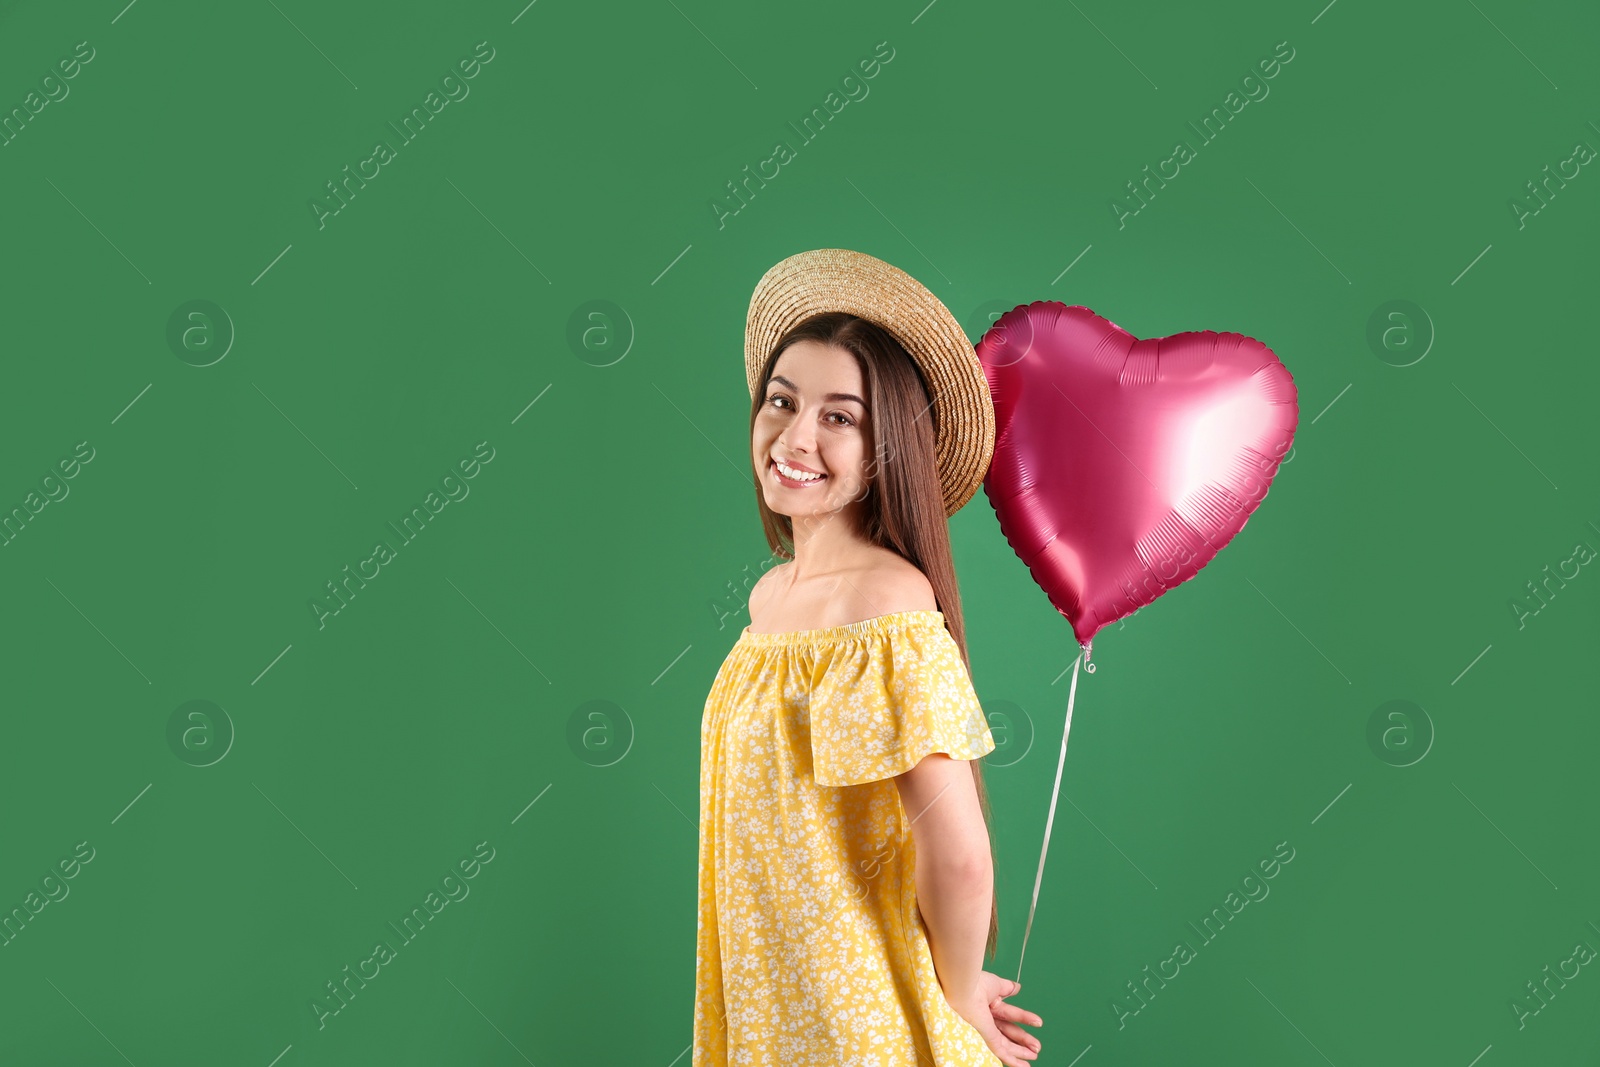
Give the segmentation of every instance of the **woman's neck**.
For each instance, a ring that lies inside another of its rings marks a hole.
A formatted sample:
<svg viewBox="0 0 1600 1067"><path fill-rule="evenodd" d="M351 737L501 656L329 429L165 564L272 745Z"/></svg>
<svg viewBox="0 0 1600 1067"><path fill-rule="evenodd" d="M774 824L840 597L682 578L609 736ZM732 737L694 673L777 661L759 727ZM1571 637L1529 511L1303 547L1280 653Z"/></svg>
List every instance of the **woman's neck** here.
<svg viewBox="0 0 1600 1067"><path fill-rule="evenodd" d="M858 567L877 551L877 547L859 533L859 518L845 509L817 517L809 517L793 522L794 561L790 568L795 581L805 581Z"/></svg>

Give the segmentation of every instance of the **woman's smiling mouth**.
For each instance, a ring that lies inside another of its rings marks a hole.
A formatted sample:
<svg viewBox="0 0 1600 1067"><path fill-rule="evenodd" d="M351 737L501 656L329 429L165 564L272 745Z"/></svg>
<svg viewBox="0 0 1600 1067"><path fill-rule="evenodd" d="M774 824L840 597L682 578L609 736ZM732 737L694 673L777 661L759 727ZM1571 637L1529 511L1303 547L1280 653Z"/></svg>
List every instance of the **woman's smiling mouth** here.
<svg viewBox="0 0 1600 1067"><path fill-rule="evenodd" d="M826 479L827 475L815 474L808 475L804 472L791 468L777 460L769 459L769 466L778 482L785 487L800 488L818 484Z"/></svg>

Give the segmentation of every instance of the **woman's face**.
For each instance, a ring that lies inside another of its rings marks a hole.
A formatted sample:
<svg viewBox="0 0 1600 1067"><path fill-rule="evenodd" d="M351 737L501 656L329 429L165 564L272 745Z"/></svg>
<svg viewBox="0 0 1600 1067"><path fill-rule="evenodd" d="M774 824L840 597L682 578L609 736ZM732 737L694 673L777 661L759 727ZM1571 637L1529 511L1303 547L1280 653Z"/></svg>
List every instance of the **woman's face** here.
<svg viewBox="0 0 1600 1067"><path fill-rule="evenodd" d="M764 498L770 510L792 518L838 512L864 496L869 483L868 451L871 434L863 375L856 357L846 349L804 339L789 346L778 356L754 425L752 445L754 468L761 473ZM798 469L803 480L793 479L779 471L776 460Z"/></svg>

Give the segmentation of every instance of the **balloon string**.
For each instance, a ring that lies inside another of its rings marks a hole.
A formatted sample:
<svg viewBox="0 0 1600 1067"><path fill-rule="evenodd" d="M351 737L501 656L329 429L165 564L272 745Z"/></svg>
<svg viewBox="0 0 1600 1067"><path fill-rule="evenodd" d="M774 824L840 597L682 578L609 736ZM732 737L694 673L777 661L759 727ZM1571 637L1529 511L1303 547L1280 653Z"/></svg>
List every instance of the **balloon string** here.
<svg viewBox="0 0 1600 1067"><path fill-rule="evenodd" d="M1080 655L1073 663L1073 675L1070 687L1066 718L1054 784L1028 918L1019 955L1017 974L1014 980L1020 985L1020 978L1023 956L1034 919L1059 792L1062 778L1078 678L1078 668L1084 657Z"/></svg>

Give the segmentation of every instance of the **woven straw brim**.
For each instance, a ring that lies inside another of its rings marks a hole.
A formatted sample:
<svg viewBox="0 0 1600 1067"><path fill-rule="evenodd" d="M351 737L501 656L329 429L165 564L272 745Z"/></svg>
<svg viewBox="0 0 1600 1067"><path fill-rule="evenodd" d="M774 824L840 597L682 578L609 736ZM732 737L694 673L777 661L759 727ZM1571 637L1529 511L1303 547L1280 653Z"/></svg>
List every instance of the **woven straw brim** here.
<svg viewBox="0 0 1600 1067"><path fill-rule="evenodd" d="M992 458L995 434L995 416L989 388L974 347L951 312L921 283L896 267L869 255L844 249L822 249L793 254L770 268L755 287L748 314L745 340L748 389L753 399L767 356L790 329L813 314L843 311L869 320L888 330L914 359L931 391L936 430L936 455L947 518L964 506L982 483Z"/></svg>

